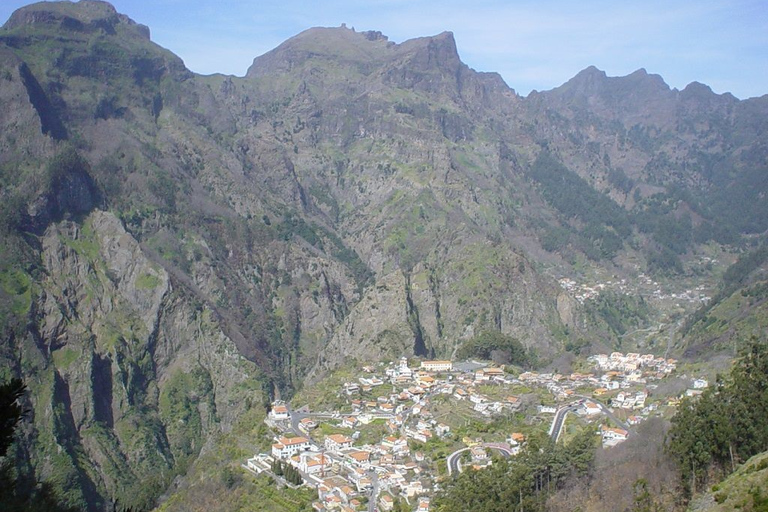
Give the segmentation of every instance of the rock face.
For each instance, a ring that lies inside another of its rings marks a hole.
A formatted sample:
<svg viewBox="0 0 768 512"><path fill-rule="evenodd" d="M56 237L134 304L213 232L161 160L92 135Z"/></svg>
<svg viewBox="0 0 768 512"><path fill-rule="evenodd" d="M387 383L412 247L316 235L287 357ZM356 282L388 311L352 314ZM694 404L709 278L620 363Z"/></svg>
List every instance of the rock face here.
<svg viewBox="0 0 768 512"><path fill-rule="evenodd" d="M616 274L675 262L699 242L735 243L742 234L757 236L768 228L765 196L767 97L741 101L694 84L678 92L643 70L615 79L592 67L557 89L521 98L494 73L478 73L462 64L451 32L395 44L380 34L340 28L313 28L255 59L245 77L196 76L176 56L149 41L149 31L100 1L39 3L17 11L0 31L0 210L2 367L25 377L30 387L35 426L25 436L34 472L61 488L70 503L97 511L114 499L142 509L197 457L202 446L272 394L289 395L296 387L354 359L389 359L407 355L449 358L463 341L486 329L514 335L543 359L556 356L570 341L597 338L609 344L621 343L600 320L587 322L581 306L562 292L555 279L590 267Z"/></svg>
<svg viewBox="0 0 768 512"><path fill-rule="evenodd" d="M41 239L41 258L46 273L32 319L38 327L33 344L22 345L37 435L30 440L41 478L62 482L68 501L95 509L105 506L102 496L118 497L122 503L144 506L152 501L154 492L145 488L147 481L163 486L169 482L156 479L158 469L170 471L198 452L211 432L229 429L241 409L237 402L259 396L253 385L259 370L239 355L234 343L222 332L209 309L200 306L187 294L174 290L169 274L145 257L137 241L123 229L119 220L111 213L96 211L77 224L67 220L50 226Z"/></svg>

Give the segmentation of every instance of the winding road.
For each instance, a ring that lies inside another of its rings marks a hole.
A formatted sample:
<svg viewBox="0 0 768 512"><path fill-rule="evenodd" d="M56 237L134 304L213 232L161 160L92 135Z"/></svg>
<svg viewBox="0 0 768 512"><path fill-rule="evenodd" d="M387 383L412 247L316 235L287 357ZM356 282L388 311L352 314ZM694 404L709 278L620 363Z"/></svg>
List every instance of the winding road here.
<svg viewBox="0 0 768 512"><path fill-rule="evenodd" d="M590 397L577 395L582 400L565 405L557 410L551 424L549 431L549 435L553 442L557 442L562 432L565 420L568 413L575 413L584 401L588 400L598 405L601 409L601 413L608 417L624 429L631 432L628 425L617 418L607 406L601 402ZM462 472L460 461L461 454L472 448L466 447L455 451L448 456L446 460L449 475ZM499 450L503 456L508 457L512 455L512 451L503 444L491 443L484 443L482 446L493 449Z"/></svg>
<svg viewBox="0 0 768 512"><path fill-rule="evenodd" d="M450 454L446 459L449 476L455 473L460 473L462 470L460 463L460 455L464 452L468 451L472 448L467 447L458 450ZM482 446L491 449L499 451L503 457L508 457L512 456L512 450L506 445L498 443L483 443Z"/></svg>
<svg viewBox="0 0 768 512"><path fill-rule="evenodd" d="M577 411L579 404L577 403L572 403L557 410L553 419L549 432L550 437L556 444L561 434L565 419L568 413Z"/></svg>

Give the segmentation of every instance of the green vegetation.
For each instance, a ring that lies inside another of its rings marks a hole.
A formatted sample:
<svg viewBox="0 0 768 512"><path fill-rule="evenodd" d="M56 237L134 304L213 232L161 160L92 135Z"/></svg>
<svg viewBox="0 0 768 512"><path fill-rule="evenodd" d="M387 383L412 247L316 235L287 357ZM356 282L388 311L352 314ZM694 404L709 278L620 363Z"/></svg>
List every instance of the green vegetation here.
<svg viewBox="0 0 768 512"><path fill-rule="evenodd" d="M153 289L160 285L161 281L157 276L148 273L144 273L139 276L136 280L136 287L139 289Z"/></svg>
<svg viewBox="0 0 768 512"><path fill-rule="evenodd" d="M585 307L594 320L598 318L604 321L615 335L624 335L629 329L641 327L648 319L650 314L650 308L641 296L636 297L625 294L608 291L604 291L592 300L587 302Z"/></svg>
<svg viewBox="0 0 768 512"><path fill-rule="evenodd" d="M311 386L306 386L296 392L291 402L295 407L299 407L310 404L312 408L319 411L328 410L348 410L349 408L346 397L342 395L342 388L344 383L354 379L357 371L357 366L355 362L351 362L342 368L333 372L319 382Z"/></svg>
<svg viewBox="0 0 768 512"><path fill-rule="evenodd" d="M464 512L468 510L480 512L504 512L543 511L548 496L564 485L568 479L586 475L592 466L596 448L596 437L592 428L587 427L574 437L568 445L555 445L545 435L529 438L527 447L515 457L506 459L495 458L491 467L476 471L469 470L455 476L444 484L443 490L437 493L432 503L436 512Z"/></svg>
<svg viewBox="0 0 768 512"><path fill-rule="evenodd" d="M631 234L631 224L627 212L607 196L598 192L579 176L570 170L546 151L542 150L527 174L539 185L542 196L561 214L566 223L574 219L584 224L584 228L573 232L575 245L590 258L596 260L613 257L623 247L623 240ZM544 237L548 250L562 249L569 239L562 228L549 228Z"/></svg>
<svg viewBox="0 0 768 512"><path fill-rule="evenodd" d="M195 368L190 371L178 371L173 374L162 389L160 394L159 405L160 417L166 426L167 436L170 442L172 451L177 459L183 460L196 455L202 446L203 434L203 425L209 422L209 418L201 418L201 410L198 404L202 402L206 403L208 414L211 418L215 417L215 405L212 392L213 387L210 375L201 368Z"/></svg>
<svg viewBox="0 0 768 512"><path fill-rule="evenodd" d="M348 267L360 289L371 282L373 276L371 272L355 251L347 247L335 233L313 223L308 223L300 216L287 212L282 223L276 227L279 238L287 241L296 236L300 237L313 246L322 251L326 250L328 242L330 254Z"/></svg>
<svg viewBox="0 0 768 512"><path fill-rule="evenodd" d="M497 331L486 331L462 343L456 353L456 358L460 360L475 358L486 360L492 360L499 364L511 364L528 367L532 365L534 361L533 357L517 339Z"/></svg>
<svg viewBox="0 0 768 512"><path fill-rule="evenodd" d="M57 368L62 369L66 369L80 356L80 352L74 349L67 347L63 348L53 352L52 356Z"/></svg>
<svg viewBox="0 0 768 512"><path fill-rule="evenodd" d="M0 288L5 295L3 302L3 306L7 307L9 311L5 314L11 314L17 317L24 317L29 311L31 306L33 294L32 295L33 286L32 281L27 274L18 269L13 268L0 271Z"/></svg>
<svg viewBox="0 0 768 512"><path fill-rule="evenodd" d="M16 454L11 450L16 428L20 424L27 413L20 403L26 392L26 387L20 379L13 379L6 383L0 384L0 508L5 511L12 512L20 511L37 512L73 512L78 509L63 506L50 484L36 482L28 475L20 472L14 466Z"/></svg>
<svg viewBox="0 0 768 512"><path fill-rule="evenodd" d="M724 272L717 294L706 304L701 307L694 313L687 318L682 330L683 335L689 333L693 326L700 322L706 322L708 313L740 288L748 284L748 278L768 260L768 247L761 247L746 254L741 257ZM757 288L754 293L759 292Z"/></svg>
<svg viewBox="0 0 768 512"><path fill-rule="evenodd" d="M672 421L673 425L669 433L668 450L677 462L685 491L690 494L701 488L714 475L725 475L735 470L738 464L759 453L768 450L768 342L753 339L735 364L728 377L711 386L697 399L684 399Z"/></svg>
<svg viewBox="0 0 768 512"><path fill-rule="evenodd" d="M723 481L713 486L707 495L714 498L715 504L707 508L707 512L729 512L735 510L758 512L768 510L768 494L766 490L768 486L768 452L764 452L751 458L736 471Z"/></svg>
<svg viewBox="0 0 768 512"><path fill-rule="evenodd" d="M285 479L289 483L295 485L300 485L303 481L302 477L297 469L291 465L284 462L278 459L273 461L271 469L274 474Z"/></svg>

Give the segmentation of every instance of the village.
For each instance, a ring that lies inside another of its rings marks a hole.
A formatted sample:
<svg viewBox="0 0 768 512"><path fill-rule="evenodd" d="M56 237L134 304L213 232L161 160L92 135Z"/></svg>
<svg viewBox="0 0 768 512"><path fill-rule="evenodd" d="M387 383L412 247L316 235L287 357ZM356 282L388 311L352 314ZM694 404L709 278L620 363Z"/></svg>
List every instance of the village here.
<svg viewBox="0 0 768 512"><path fill-rule="evenodd" d="M630 437L635 426L651 416L664 414L679 404L681 396L655 396L657 385L676 371L677 361L647 354L613 352L591 356L585 362L591 370L567 375L527 371L517 374L510 369L485 362L419 361L403 358L393 363L364 366L335 391L343 406L332 410L312 411L306 406L294 408L288 403L275 401L265 421L276 435L270 451L250 458L243 467L254 474L267 474L281 485L313 487L319 495L312 508L317 511L390 511L400 504L399 510L429 511L430 496L440 488L440 480L469 468L479 470L492 463L494 456L516 456L530 435L546 433L556 443L566 436L570 425L593 425L606 450ZM693 378L683 395L696 396L709 384L703 379ZM477 425L490 425L495 427L472 430Z"/></svg>

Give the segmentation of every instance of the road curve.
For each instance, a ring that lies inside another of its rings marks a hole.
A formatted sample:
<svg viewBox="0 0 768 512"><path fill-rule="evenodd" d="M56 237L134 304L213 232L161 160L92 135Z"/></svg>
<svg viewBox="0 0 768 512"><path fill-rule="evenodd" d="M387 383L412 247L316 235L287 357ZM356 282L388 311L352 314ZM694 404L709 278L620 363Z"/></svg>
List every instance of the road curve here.
<svg viewBox="0 0 768 512"><path fill-rule="evenodd" d="M472 448L466 447L467 448L462 448L450 454L446 459L447 466L449 475L462 472L459 462L461 453L469 450ZM506 445L498 443L483 443L482 446L491 449L499 451L503 457L510 457L513 453Z"/></svg>

